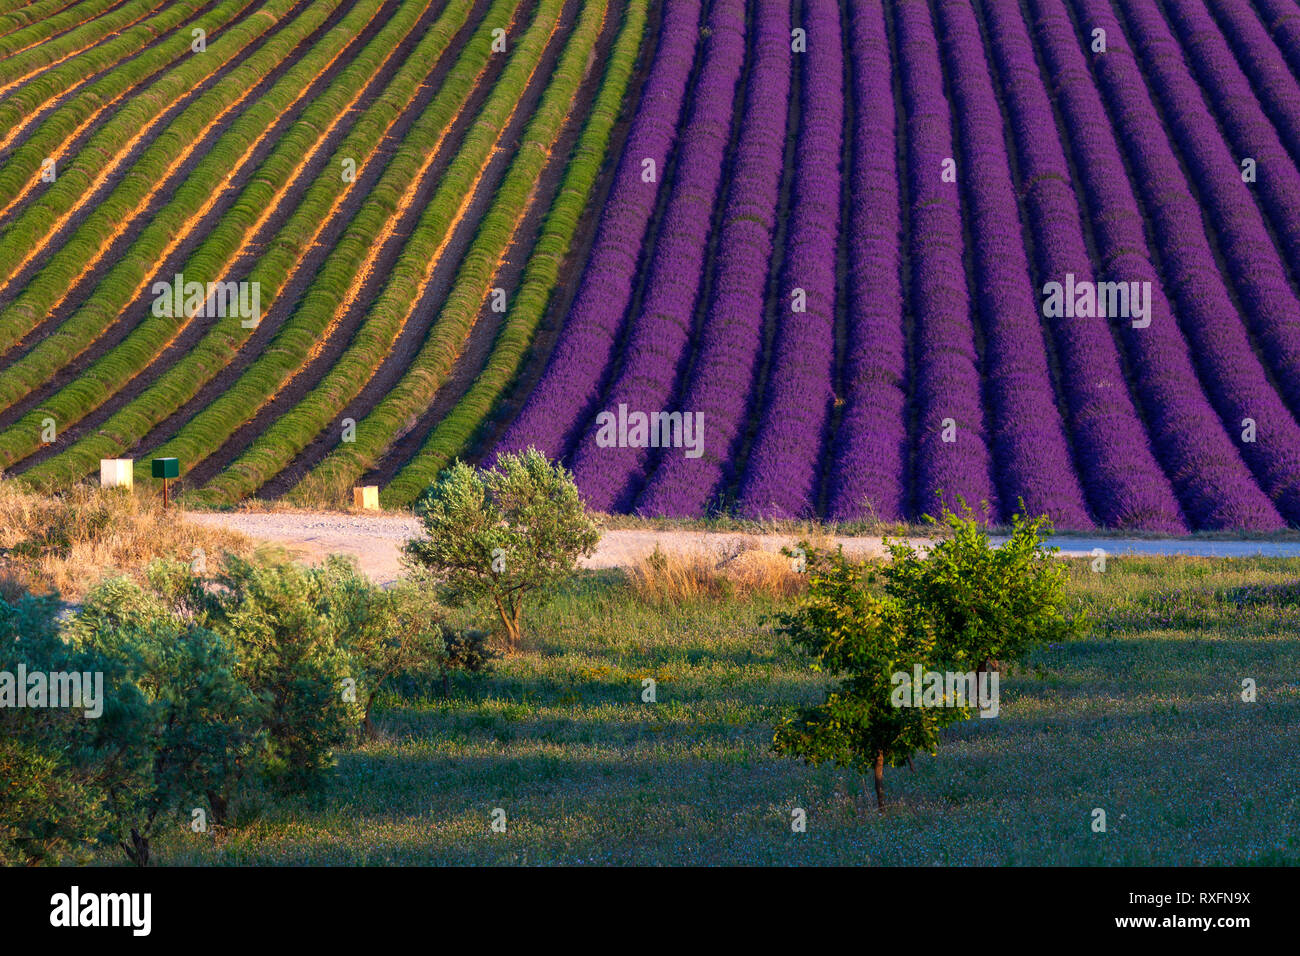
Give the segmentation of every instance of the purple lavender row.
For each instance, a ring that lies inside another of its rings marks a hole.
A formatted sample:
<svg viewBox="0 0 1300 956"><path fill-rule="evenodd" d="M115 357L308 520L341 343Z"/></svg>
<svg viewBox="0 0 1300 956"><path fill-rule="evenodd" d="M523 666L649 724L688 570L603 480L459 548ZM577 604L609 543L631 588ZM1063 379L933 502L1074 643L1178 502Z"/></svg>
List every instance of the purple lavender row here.
<svg viewBox="0 0 1300 956"><path fill-rule="evenodd" d="M1167 120L1200 191L1200 197L1219 236L1219 247L1245 314L1293 414L1300 414L1300 307L1279 252L1270 235L1261 211L1246 192L1254 187L1242 181L1241 173L1198 89L1178 58L1168 57L1152 63L1151 68L1160 75L1169 75L1174 86L1167 89L1156 83L1156 91L1165 106ZM1268 46L1268 37L1260 34L1251 39Z"/></svg>
<svg viewBox="0 0 1300 956"><path fill-rule="evenodd" d="M1255 0L1255 5L1264 24L1287 60L1294 74L1300 75L1300 15L1293 0Z"/></svg>
<svg viewBox="0 0 1300 956"><path fill-rule="evenodd" d="M703 515L724 483L732 479L732 463L745 426L762 346L765 294L784 155L787 115L780 105L788 102L791 77L790 0L757 0L754 63L749 75L742 124L729 177L730 183L718 246L712 296L692 372L680 408L702 414L706 430L700 458L675 453L665 454L642 496L636 510L647 515L685 517Z"/></svg>
<svg viewBox="0 0 1300 956"><path fill-rule="evenodd" d="M668 157L677 137L677 128L694 59L701 13L701 0L666 0L655 58L617 168L580 285L546 369L518 416L495 446L498 452L518 451L531 445L555 460L566 455L578 430L588 419L604 385L625 320L639 258ZM654 182L642 181L646 162L652 162L657 175Z"/></svg>
<svg viewBox="0 0 1300 956"><path fill-rule="evenodd" d="M903 323L900 252L901 216L896 139L896 112L892 85L893 69L881 0L862 0L850 7L851 72L855 111L847 230L848 250L847 285L848 335L844 377L844 406L835 441L827 509L829 519L843 521L872 517L889 522L906 517L905 475L907 459L906 404L906 344Z"/></svg>
<svg viewBox="0 0 1300 956"><path fill-rule="evenodd" d="M745 0L717 0L709 13L703 65L694 88L690 117L684 131L672 189L651 262L647 290L640 314L633 317L621 371L599 409L619 417L670 412L693 327L693 319L702 283L710 230L730 134L733 106L745 57ZM580 436L573 458L574 478L591 508L603 511L627 511L630 507L656 451L630 428L626 436L605 434L594 420ZM685 447L671 449L673 454L686 454Z"/></svg>
<svg viewBox="0 0 1300 956"><path fill-rule="evenodd" d="M1109 94L1118 125L1129 133L1123 138L1157 239L1169 289L1173 290L1185 334L1197 359L1203 383L1258 481L1288 520L1300 523L1300 427L1270 383L1229 294L1200 221L1201 208L1166 137L1144 135L1163 126L1160 116L1150 98L1137 63L1130 57L1107 57L1098 72ZM1150 85L1166 108L1176 139L1185 146L1216 142L1219 133L1182 58L1163 54L1177 48L1160 13L1154 9L1151 16L1136 12L1132 18L1134 47L1148 71ZM1241 204L1253 206L1241 193L1244 185L1230 164L1204 169L1197 183L1203 195L1228 181Z"/></svg>
<svg viewBox="0 0 1300 956"><path fill-rule="evenodd" d="M1294 275L1300 274L1300 173L1256 99L1250 83L1242 73L1215 22L1203 8L1180 0L1172 0L1168 5L1171 24L1183 42L1184 50L1238 157L1251 157L1257 162L1258 177L1255 185L1261 202L1271 219ZM1170 39L1169 55L1180 56L1177 43Z"/></svg>
<svg viewBox="0 0 1300 956"><path fill-rule="evenodd" d="M1113 337L1103 320L1085 321L1062 317L1048 320L1056 347L1077 461L1092 511L1106 527L1145 529L1184 534L1188 530L1169 481L1157 463L1127 388ZM1032 227L1038 272L1045 280L1063 282L1071 273L1081 281L1094 281L1077 199L1048 96L1019 6L997 3L983 5L1016 147L1020 183Z"/></svg>
<svg viewBox="0 0 1300 956"><path fill-rule="evenodd" d="M1003 131L1001 111L994 91L979 26L969 0L939 0L938 7L945 62L949 65L961 150L961 182L968 201L980 314L983 322L995 469L1005 520L1022 507L1029 514L1047 514L1059 528L1088 529L1094 528L1071 457L1049 367L1038 299L1030 273Z"/></svg>
<svg viewBox="0 0 1300 956"><path fill-rule="evenodd" d="M1137 200L1134 196L1107 115L1081 52L1081 42L1066 11L1048 0L1030 0L1038 15L1038 33L1052 74L1095 221L1095 235L1107 282L1137 283L1149 324L1139 329L1125 317L1116 318L1157 453L1192 524L1199 529L1271 530L1284 526L1281 517L1257 485L1200 386L1186 345L1152 263ZM1106 27L1110 52L1100 55L1102 62L1122 57L1123 36L1105 1L1082 6L1084 28ZM1164 136L1163 129L1145 130L1145 136Z"/></svg>
<svg viewBox="0 0 1300 956"><path fill-rule="evenodd" d="M911 313L916 326L915 395L918 433L913 436L916 466L914 508L919 513L938 514L940 493L952 508L958 495L974 508L987 501L991 517L999 513L991 477L981 393L981 385L963 257L964 244L958 183L942 181L944 162L954 157L949 109L932 22L926 2L898 2L895 8L905 111L911 214L910 227Z"/></svg>
<svg viewBox="0 0 1300 956"><path fill-rule="evenodd" d="M1284 140L1291 155L1300 157L1300 87L1277 46L1273 43L1263 25L1248 4L1229 4L1217 4L1213 12L1235 52L1239 63L1249 78L1252 88ZM1293 10L1293 16L1300 21L1300 11Z"/></svg>
<svg viewBox="0 0 1300 956"><path fill-rule="evenodd" d="M739 504L743 515L762 518L808 517L815 513L821 456L832 398L837 249L840 214L840 157L844 119L843 58L838 0L805 0L801 26L806 31L807 51L801 55L801 107L790 224L786 236L776 335L760 426L740 485Z"/></svg>

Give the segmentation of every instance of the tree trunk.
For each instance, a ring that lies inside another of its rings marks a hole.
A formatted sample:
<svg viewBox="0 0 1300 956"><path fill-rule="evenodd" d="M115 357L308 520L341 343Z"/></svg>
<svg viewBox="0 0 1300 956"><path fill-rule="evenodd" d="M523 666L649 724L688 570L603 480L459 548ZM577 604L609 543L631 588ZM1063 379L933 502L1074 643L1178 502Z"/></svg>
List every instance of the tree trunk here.
<svg viewBox="0 0 1300 956"><path fill-rule="evenodd" d="M228 800L223 795L212 790L207 790L206 793L212 812L214 824L223 825L227 822L228 812Z"/></svg>
<svg viewBox="0 0 1300 956"><path fill-rule="evenodd" d="M874 768L874 782L877 805L878 812L883 813L885 804L883 782L884 754L883 750L878 750L876 756Z"/></svg>
<svg viewBox="0 0 1300 956"><path fill-rule="evenodd" d="M517 649L519 642L519 622L521 611L521 605L516 605L511 612L507 611L505 604L500 597L494 597L500 618L506 631L506 639L508 648L512 650Z"/></svg>
<svg viewBox="0 0 1300 956"><path fill-rule="evenodd" d="M144 867L148 865L150 857L149 842L147 837L141 835L138 829L133 827L130 832L131 840L131 845L121 844L129 859L139 867Z"/></svg>

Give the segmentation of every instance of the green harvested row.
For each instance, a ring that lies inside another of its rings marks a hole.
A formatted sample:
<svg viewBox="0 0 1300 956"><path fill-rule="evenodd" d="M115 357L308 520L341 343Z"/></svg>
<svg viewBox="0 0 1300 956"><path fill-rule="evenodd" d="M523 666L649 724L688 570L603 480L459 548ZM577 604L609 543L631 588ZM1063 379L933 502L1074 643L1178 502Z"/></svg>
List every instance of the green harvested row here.
<svg viewBox="0 0 1300 956"><path fill-rule="evenodd" d="M45 157L58 157L64 146L90 123L104 108L120 99L127 91L183 56L193 71L199 66L190 54L190 37L178 35L116 67L86 87L44 119L33 135L8 158L0 172L0 210L7 210L14 200L35 183ZM0 128L13 127L50 98L75 83L76 66L70 61L40 75L0 104ZM229 0L187 26L201 26L210 33L227 24L254 0ZM187 73L185 81L169 85L166 94L149 100L159 112L171 106L206 75ZM104 69L113 63L106 46L89 51L80 58L94 69ZM145 127L155 114L135 112L135 132ZM176 67L156 82L169 82L168 77L181 67ZM147 91L134 98L131 105L147 96Z"/></svg>
<svg viewBox="0 0 1300 956"><path fill-rule="evenodd" d="M23 77L91 46L113 33L121 30L143 19L162 4L159 0L133 0L117 9L89 21L61 36L41 42L24 50L23 45L10 43L28 31L22 30L0 40L0 89L19 81ZM43 23L38 23L27 29L39 32L41 39L59 31L50 26L66 14L60 14ZM74 17L70 22L76 24L80 18Z"/></svg>
<svg viewBox="0 0 1300 956"><path fill-rule="evenodd" d="M357 426L355 441L338 445L292 492L290 498L309 499L339 496L378 459L402 427L426 410L452 367L490 289L492 281L549 158L549 150L565 120L587 68L603 20L604 4L588 4L571 42L529 124L522 144L458 271L456 281L421 349L398 383ZM405 290L405 295L418 294L418 290Z"/></svg>
<svg viewBox="0 0 1300 956"><path fill-rule="evenodd" d="M34 3L28 3L24 0L0 0L0 36L6 36L15 31L31 24L37 23L50 17L54 14L70 5L70 0L40 0Z"/></svg>
<svg viewBox="0 0 1300 956"><path fill-rule="evenodd" d="M379 98L366 110L331 158L288 223L283 226L254 267L247 281L261 283L264 306L273 300L293 272L348 185L339 176L343 158L355 159L359 169L370 159L387 132L416 93L430 66L444 55L469 14L469 5L450 3L424 37ZM23 479L52 488L93 471L99 458L112 456L131 446L221 371L252 333L237 321L216 323L199 344L139 396L112 416L98 432L27 472ZM337 116L364 81L398 45L397 35L385 28L348 67L311 109L319 111L300 128L317 131L329 117ZM264 184L280 182L303 156L303 145L296 138L269 159L265 175L257 175L238 205L249 216L273 200ZM459 87L450 83L425 111L425 125L417 124L407 142L424 142L423 135L453 114L440 107ZM408 31L422 14L411 0L392 20L398 33ZM355 240L363 246L376 236L378 225ZM390 164L390 169L410 151L408 146ZM519 0L498 0L502 10ZM181 458L187 469L193 461ZM350 279L342 275L344 289ZM373 192L364 208L372 205Z"/></svg>
<svg viewBox="0 0 1300 956"><path fill-rule="evenodd" d="M462 206L468 202L502 132L516 108L556 28L564 5L562 0L543 0L534 21L448 170L405 245L388 283L368 310L366 317L347 349L319 384L290 411L276 420L234 463L208 485L204 493L224 500L252 492L286 465L363 387L383 361L418 299L424 281ZM184 448L173 441L164 448Z"/></svg>
<svg viewBox="0 0 1300 956"><path fill-rule="evenodd" d="M323 67L338 55L378 8L371 0L325 37L225 133L90 296L86 303L50 336L0 374L0 406L8 407L88 347L142 288L157 267L163 251L191 217L223 187L236 160L261 138L290 104L299 97ZM0 459L11 464L35 448L40 429L31 430L30 423L51 416L62 430L98 406L130 380L176 332L177 321L148 318L115 348L99 358L88 371L0 436ZM99 241L129 215L139 200L131 185L151 187L162 179L163 170L172 162L165 139L146 152L118 189L129 194L121 199L116 190L83 224L70 246L84 248ZM297 43L325 21L341 0L320 0L248 61L247 70L265 76ZM164 136L193 141L210 119L203 98L177 120ZM246 81L233 75L209 92L216 105ZM226 242L227 258L238 248L237 237ZM64 264L52 262L46 271L62 269ZM73 254L70 269L80 260Z"/></svg>
<svg viewBox="0 0 1300 956"><path fill-rule="evenodd" d="M578 223L582 219L604 160L613 127L617 121L644 33L648 0L634 0L627 13L592 112L566 171L565 177L530 257L521 285L510 305L506 319L482 372L448 415L437 426L415 456L379 494L383 507L403 507L414 501L458 453L462 452L508 385L516 375L557 284L560 270L569 252Z"/></svg>
<svg viewBox="0 0 1300 956"><path fill-rule="evenodd" d="M508 26L519 12L520 0L496 0L434 98L419 117L363 207L331 254L292 315L280 326L272 342L229 388L188 422L157 454L179 458L188 468L212 454L282 386L324 340L362 266L375 247L375 241L395 213L401 199L428 158L433 147L461 111L490 60L493 27ZM152 416L156 404L177 407L197 390L192 372L184 379L177 377L167 393L156 394L150 407L139 409L139 416ZM208 377L225 364L225 358L219 354L210 360ZM427 67L428 60L412 69L417 83ZM205 341L199 347L221 348L221 343ZM357 336L368 335L368 327L363 325ZM428 208L441 207L436 196ZM462 163L464 148L453 163Z"/></svg>
<svg viewBox="0 0 1300 956"><path fill-rule="evenodd" d="M14 129L53 98L61 95L81 81L139 50L176 27L204 5L207 0L187 0L166 5L162 11L134 26L100 46L40 74L0 104L0 129ZM178 44L171 57L182 55ZM127 85L112 84L125 91Z"/></svg>
<svg viewBox="0 0 1300 956"><path fill-rule="evenodd" d="M202 56L194 56L129 101L86 145L74 161L59 166L57 182L47 185L45 194L27 209L21 219L7 226L0 238L11 249L31 250L43 245L56 222L90 194L100 171L115 164L133 139L175 103L184 101L195 87L271 28L273 21L266 17L252 17L218 37ZM36 326L70 287L72 280L99 250L100 238L82 246L73 265L52 269L48 265L26 285L21 295L0 315L0 352L6 351ZM170 164L157 162L160 152L170 146L169 160L194 144L184 134L167 137L166 132L186 128L190 136L207 123L192 123L198 109L210 118L230 104L228 91L224 102L210 91L175 118L144 155L153 158L155 175ZM39 154L44 144L35 137L14 155L0 174L0 189L7 197L18 194L33 179L42 159L39 155L20 160L19 155L34 147ZM131 209L157 184L142 177L128 175L112 194L126 200L125 188L132 187ZM291 8L294 0L270 0L279 10ZM28 170L21 167L28 159L36 165ZM248 5L242 0L236 0L235 9ZM65 248L77 242L75 235Z"/></svg>
<svg viewBox="0 0 1300 956"><path fill-rule="evenodd" d="M11 75L9 65L16 54L39 43L47 38L98 15L110 7L117 0L88 0L50 16L33 21L26 21L27 25L0 39L0 75L6 83L26 71L19 69Z"/></svg>

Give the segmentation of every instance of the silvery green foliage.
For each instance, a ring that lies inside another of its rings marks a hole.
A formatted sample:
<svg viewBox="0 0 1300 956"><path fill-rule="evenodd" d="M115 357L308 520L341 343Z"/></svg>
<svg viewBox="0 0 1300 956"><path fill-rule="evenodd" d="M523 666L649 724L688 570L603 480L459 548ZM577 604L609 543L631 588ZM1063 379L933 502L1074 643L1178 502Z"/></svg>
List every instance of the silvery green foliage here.
<svg viewBox="0 0 1300 956"><path fill-rule="evenodd" d="M404 552L414 571L439 583L452 603L477 603L489 608L500 622L509 643L516 646L520 638L523 600L530 594L547 592L573 574L578 558L593 553L600 533L588 514L570 474L561 465L552 465L540 452L531 448L521 454L502 454L492 469L476 469L460 461L442 474L416 505L427 535L407 542Z"/></svg>

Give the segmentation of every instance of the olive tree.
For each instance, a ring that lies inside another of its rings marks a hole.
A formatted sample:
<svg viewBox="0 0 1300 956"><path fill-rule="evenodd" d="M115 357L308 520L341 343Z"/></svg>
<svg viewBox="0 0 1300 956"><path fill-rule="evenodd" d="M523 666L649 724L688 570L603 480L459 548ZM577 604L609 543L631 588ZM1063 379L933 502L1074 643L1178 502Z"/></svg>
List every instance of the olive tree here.
<svg viewBox="0 0 1300 956"><path fill-rule="evenodd" d="M600 533L585 507L571 476L560 464L553 464L531 447L523 453L500 455L491 469L475 468L458 461L427 489L415 508L424 525L425 537L408 541L404 549L407 561L414 570L440 582L452 604L481 603L495 612L510 647L518 647L521 638L523 605L529 595L546 592L573 574L578 558L594 552Z"/></svg>

